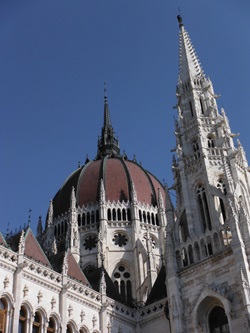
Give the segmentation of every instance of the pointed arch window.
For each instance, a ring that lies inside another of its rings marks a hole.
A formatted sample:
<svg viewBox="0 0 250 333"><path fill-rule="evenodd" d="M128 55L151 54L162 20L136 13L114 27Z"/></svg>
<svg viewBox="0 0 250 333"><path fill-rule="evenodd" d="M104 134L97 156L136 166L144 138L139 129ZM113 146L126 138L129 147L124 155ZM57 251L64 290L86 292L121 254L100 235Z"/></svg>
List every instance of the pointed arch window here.
<svg viewBox="0 0 250 333"><path fill-rule="evenodd" d="M33 324L32 333L41 333L42 325L42 318L40 313L38 312L36 312L34 318Z"/></svg>
<svg viewBox="0 0 250 333"><path fill-rule="evenodd" d="M196 139L192 141L192 146L194 154L195 159L199 159L200 157L200 149L198 141Z"/></svg>
<svg viewBox="0 0 250 333"><path fill-rule="evenodd" d="M200 104L201 110L201 114L204 114L204 110L203 103L202 99L200 97Z"/></svg>
<svg viewBox="0 0 250 333"><path fill-rule="evenodd" d="M5 331L7 316L7 303L5 299L1 298L0 301L0 333L4 333Z"/></svg>
<svg viewBox="0 0 250 333"><path fill-rule="evenodd" d="M230 333L227 316L226 317L225 311L222 307L216 306L211 312L209 316L209 325L210 333Z"/></svg>
<svg viewBox="0 0 250 333"><path fill-rule="evenodd" d="M193 102L189 101L189 106L192 118L193 116L194 118L194 115L192 103Z"/></svg>
<svg viewBox="0 0 250 333"><path fill-rule="evenodd" d="M215 147L214 142L214 140L212 136L208 136L207 138L207 142L208 148L214 148Z"/></svg>
<svg viewBox="0 0 250 333"><path fill-rule="evenodd" d="M219 206L222 218L221 224L222 223L223 225L226 221L226 210L224 202L222 198L221 197L217 198L219 199ZM225 196L227 193L225 184L222 179L219 179L217 183L217 187Z"/></svg>
<svg viewBox="0 0 250 333"><path fill-rule="evenodd" d="M128 301L126 302L131 302L132 298L132 290L131 275L129 270L123 265L119 265L114 271L113 275L114 279L114 283L124 300Z"/></svg>
<svg viewBox="0 0 250 333"><path fill-rule="evenodd" d="M20 310L19 317L18 333L26 333L27 325L27 311L25 307L23 305Z"/></svg>
<svg viewBox="0 0 250 333"><path fill-rule="evenodd" d="M55 322L53 318L50 318L49 321L47 329L47 333L54 333L56 331L56 327Z"/></svg>
<svg viewBox="0 0 250 333"><path fill-rule="evenodd" d="M198 207L200 212L201 220L203 231L204 233L207 229L210 230L211 230L211 221L209 211L208 203L206 194L205 189L202 185L200 185L197 187L196 196L197 194L198 203Z"/></svg>

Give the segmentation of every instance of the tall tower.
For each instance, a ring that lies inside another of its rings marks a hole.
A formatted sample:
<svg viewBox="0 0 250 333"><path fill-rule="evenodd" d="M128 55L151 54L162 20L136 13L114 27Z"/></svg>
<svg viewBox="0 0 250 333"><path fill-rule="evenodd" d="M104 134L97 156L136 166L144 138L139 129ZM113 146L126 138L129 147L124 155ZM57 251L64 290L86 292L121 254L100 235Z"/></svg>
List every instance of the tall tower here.
<svg viewBox="0 0 250 333"><path fill-rule="evenodd" d="M176 221L168 227L167 248L174 247L174 251L168 251L167 282L173 332L216 332L216 328L223 332L236 332L238 327L242 327L241 332L249 332L250 307L249 290L250 277L249 272L249 243L250 239L249 218L250 201L249 174L248 164L244 150L240 142L235 147L233 139L236 135L231 132L229 122L223 109L219 112L216 100L218 97L214 92L211 80L207 78L203 71L188 34L182 22L182 18L178 15L179 29L179 75L176 93L177 101L178 119L175 124L176 144L176 156L173 160L174 188L176 192Z"/></svg>

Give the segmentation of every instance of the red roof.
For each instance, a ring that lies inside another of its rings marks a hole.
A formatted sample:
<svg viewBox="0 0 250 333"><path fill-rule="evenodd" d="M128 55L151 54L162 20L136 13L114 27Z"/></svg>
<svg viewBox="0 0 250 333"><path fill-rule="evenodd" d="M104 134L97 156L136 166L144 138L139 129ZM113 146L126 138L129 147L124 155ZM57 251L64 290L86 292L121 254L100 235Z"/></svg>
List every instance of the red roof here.
<svg viewBox="0 0 250 333"><path fill-rule="evenodd" d="M89 162L87 164L76 171L69 177L53 199L54 213L54 218L68 211L70 204L70 194L73 185L75 187L77 204L81 207L93 203L93 204L99 201L100 189L100 181L103 179L106 196L106 201L131 201L131 181L133 181L137 194L137 198L139 202L151 205L156 205L158 200L158 188L162 189L163 200L165 197L165 192L161 183L150 173L134 161L126 160L119 156L112 157L108 156L103 157L103 158Z"/></svg>
<svg viewBox="0 0 250 333"><path fill-rule="evenodd" d="M33 259L36 261L40 262L45 265L50 266L51 266L49 261L43 251L33 233L30 228L29 228L26 233L25 238L25 245L24 254L28 257Z"/></svg>

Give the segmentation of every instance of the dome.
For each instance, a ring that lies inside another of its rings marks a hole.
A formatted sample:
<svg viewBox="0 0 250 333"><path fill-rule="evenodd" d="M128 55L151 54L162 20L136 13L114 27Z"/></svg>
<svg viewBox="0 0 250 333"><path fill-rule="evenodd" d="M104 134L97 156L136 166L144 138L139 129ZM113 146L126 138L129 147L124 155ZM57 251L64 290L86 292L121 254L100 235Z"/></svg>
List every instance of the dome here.
<svg viewBox="0 0 250 333"><path fill-rule="evenodd" d="M137 201L146 205L156 206L157 204L158 189L160 188L163 196L165 191L161 183L149 172L136 162L117 155L113 156L107 155L106 156L96 160L88 162L70 175L61 188L54 197L53 201L54 217L56 217L66 212L70 207L70 198L72 187L75 188L77 206L87 206L99 202L100 188L101 178L103 181L106 197L106 201L114 202L131 201L131 184L133 180L135 190L137 195Z"/></svg>

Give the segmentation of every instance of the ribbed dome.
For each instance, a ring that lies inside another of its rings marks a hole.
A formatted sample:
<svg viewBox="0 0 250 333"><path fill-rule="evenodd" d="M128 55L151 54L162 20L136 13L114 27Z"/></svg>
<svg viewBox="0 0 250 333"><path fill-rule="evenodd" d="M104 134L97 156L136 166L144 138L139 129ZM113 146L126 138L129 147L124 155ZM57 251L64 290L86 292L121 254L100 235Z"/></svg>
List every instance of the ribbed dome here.
<svg viewBox="0 0 250 333"><path fill-rule="evenodd" d="M131 201L131 183L133 180L135 190L137 194L137 200L142 203L155 206L157 203L157 197L158 189L160 188L164 199L165 195L165 191L161 183L149 172L144 169L134 161L128 160L120 156L106 156L99 159L88 162L82 167L73 172L55 196L53 200L54 218L68 211L70 204L70 198L72 187L75 187L77 206L86 206L90 204L96 204L99 200L101 178L103 180L107 201L121 201Z"/></svg>

